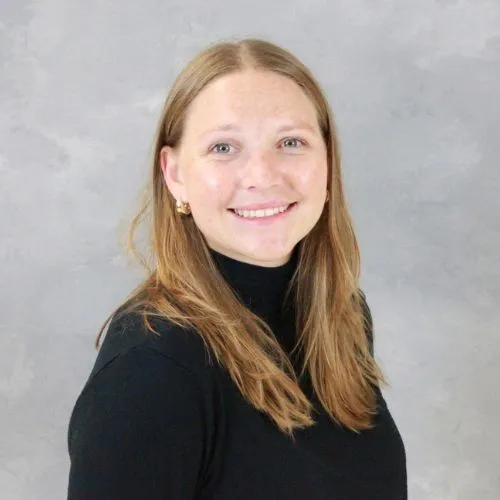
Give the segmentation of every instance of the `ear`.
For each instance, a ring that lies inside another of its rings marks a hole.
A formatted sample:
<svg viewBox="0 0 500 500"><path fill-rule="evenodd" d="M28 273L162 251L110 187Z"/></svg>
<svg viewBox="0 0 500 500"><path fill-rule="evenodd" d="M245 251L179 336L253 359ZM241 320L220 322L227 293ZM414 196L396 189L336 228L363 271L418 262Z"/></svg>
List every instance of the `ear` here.
<svg viewBox="0 0 500 500"><path fill-rule="evenodd" d="M186 192L184 180L180 167L179 160L179 153L170 146L164 146L160 152L160 164L165 182L172 196L177 200L187 201L186 196Z"/></svg>

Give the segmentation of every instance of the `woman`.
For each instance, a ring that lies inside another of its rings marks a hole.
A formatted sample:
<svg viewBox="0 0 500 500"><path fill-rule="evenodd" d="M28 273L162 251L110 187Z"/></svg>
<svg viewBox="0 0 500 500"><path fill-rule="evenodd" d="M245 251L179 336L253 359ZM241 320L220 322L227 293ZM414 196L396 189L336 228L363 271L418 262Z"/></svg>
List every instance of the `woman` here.
<svg viewBox="0 0 500 500"><path fill-rule="evenodd" d="M287 50L259 39L212 45L192 60L177 78L168 97L158 129L149 196L131 228L132 242L138 225L151 212L151 263L142 258L148 277L105 322L111 321L93 370L73 410L68 433L71 462L68 499L209 499L232 500L263 499L322 499L375 500L407 499L405 448L379 388L385 379L373 356L372 322L369 308L359 287L359 251L343 192L339 152L331 111L321 90L308 69Z"/></svg>

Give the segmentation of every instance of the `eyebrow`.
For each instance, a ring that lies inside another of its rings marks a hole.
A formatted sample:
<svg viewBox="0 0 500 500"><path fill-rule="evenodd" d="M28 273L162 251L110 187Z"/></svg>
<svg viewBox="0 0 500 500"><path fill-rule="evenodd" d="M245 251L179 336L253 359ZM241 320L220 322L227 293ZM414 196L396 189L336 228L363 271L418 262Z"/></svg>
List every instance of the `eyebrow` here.
<svg viewBox="0 0 500 500"><path fill-rule="evenodd" d="M312 133L317 133L318 129L310 124L306 122L293 122L291 123L284 124L278 128L277 132L279 133L286 132L292 130L306 130ZM222 124L203 132L200 137L216 132L235 131L241 131L242 127L232 123L228 123L226 124Z"/></svg>

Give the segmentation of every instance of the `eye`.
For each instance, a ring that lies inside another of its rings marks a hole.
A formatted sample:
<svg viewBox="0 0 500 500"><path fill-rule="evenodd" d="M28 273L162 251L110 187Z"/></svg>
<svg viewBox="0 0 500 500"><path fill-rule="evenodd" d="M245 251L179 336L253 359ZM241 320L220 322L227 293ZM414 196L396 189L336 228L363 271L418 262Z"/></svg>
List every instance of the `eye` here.
<svg viewBox="0 0 500 500"><path fill-rule="evenodd" d="M295 137L291 137L283 140L282 144L287 148L295 148L299 146L297 145L303 145L304 143L305 142L300 139Z"/></svg>
<svg viewBox="0 0 500 500"><path fill-rule="evenodd" d="M216 143L211 149L210 147L210 151L215 151L213 152L225 154L229 152L230 152L231 145L227 143Z"/></svg>

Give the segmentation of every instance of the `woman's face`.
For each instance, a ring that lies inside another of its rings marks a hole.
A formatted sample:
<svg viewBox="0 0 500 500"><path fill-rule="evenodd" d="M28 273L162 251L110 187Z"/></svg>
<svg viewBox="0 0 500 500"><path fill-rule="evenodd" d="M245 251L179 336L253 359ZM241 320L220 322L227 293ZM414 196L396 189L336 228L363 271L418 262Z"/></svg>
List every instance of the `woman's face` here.
<svg viewBox="0 0 500 500"><path fill-rule="evenodd" d="M284 264L289 258L295 245L311 231L324 209L327 186L327 167L326 150L313 104L297 84L290 79L272 72L247 70L221 77L210 84L197 96L188 109L181 144L176 148L164 147L161 156L161 165L167 185L175 199L189 202L194 220L211 248L234 259L253 264L270 267Z"/></svg>

